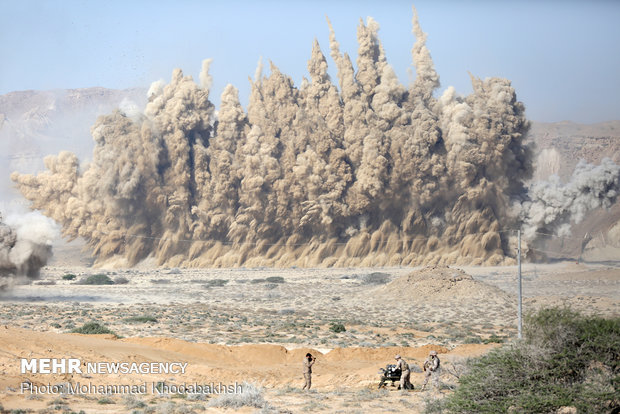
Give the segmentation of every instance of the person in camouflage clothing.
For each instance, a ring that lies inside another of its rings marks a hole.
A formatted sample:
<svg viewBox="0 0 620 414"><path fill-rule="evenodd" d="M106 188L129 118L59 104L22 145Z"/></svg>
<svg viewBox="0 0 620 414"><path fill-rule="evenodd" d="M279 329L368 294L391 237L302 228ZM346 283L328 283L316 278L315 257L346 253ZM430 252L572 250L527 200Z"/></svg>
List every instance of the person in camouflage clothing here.
<svg viewBox="0 0 620 414"><path fill-rule="evenodd" d="M423 391L431 378L434 386L438 391L439 387L440 362L436 351L430 351L429 356L424 363L423 368L425 377L422 389Z"/></svg>
<svg viewBox="0 0 620 414"><path fill-rule="evenodd" d="M397 362L396 367L401 370L401 375L398 389L403 390L414 388L413 387L410 381L410 371L409 366L406 361L402 359L400 355L396 355L395 358Z"/></svg>

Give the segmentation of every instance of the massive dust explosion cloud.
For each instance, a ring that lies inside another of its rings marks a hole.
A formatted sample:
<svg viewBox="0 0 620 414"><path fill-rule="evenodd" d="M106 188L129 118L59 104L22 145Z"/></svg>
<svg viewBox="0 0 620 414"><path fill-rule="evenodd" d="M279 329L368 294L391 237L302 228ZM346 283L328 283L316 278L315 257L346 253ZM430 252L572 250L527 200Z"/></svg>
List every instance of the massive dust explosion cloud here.
<svg viewBox="0 0 620 414"><path fill-rule="evenodd" d="M532 150L523 143L529 125L511 83L504 78L472 79L473 93L461 97L450 87L439 97L433 96L440 83L414 9L412 56L417 78L409 88L400 84L386 57L378 36L379 24L372 19L359 23L357 71L347 53L342 53L330 23L330 53L337 69L338 87L328 76L326 57L315 40L308 65L309 77L298 87L272 63L267 77L260 66L254 79L247 113L241 106L234 86L225 87L218 112L209 100L209 60L204 61L199 85L176 69L169 84L154 82L149 91L149 102L143 112L118 111L99 118L91 131L96 144L92 162L82 170L76 156L68 152L45 158L46 171L35 176L13 173L12 178L32 206L62 224L64 236L85 238L100 262L133 265L150 256L160 265L175 266L339 266L439 264L503 264L512 261L511 229L527 226L533 239L539 226L556 227L570 219L570 208L559 206L553 216L543 190L528 196L524 183L532 176ZM611 186L606 193L593 196L613 200Z"/></svg>
<svg viewBox="0 0 620 414"><path fill-rule="evenodd" d="M56 226L51 220L37 213L29 213L25 215L13 216L5 222L0 214L0 292L8 287L14 278L25 277L34 279L38 277L40 269L45 265L52 254L51 242L56 236L57 231Z"/></svg>

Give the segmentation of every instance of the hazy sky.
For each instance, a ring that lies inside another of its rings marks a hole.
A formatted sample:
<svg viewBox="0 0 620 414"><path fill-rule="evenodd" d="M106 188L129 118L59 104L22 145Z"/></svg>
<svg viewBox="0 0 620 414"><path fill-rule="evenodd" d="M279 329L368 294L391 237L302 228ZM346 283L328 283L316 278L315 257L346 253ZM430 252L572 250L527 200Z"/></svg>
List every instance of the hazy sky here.
<svg viewBox="0 0 620 414"><path fill-rule="evenodd" d="M158 79L169 80L172 70L178 67L197 80L203 58L214 58L211 70L214 79L211 100L219 106L219 96L226 84L231 83L240 89L242 102L246 106L249 89L248 76L253 76L260 55L267 64L271 60L298 85L307 73L306 66L314 38L318 39L324 53L329 56L327 14L333 23L341 49L356 58L356 31L359 19L371 16L381 24L380 36L388 59L403 83L409 84L410 52L414 39L411 30L411 5L416 4L423 30L428 33L428 45L441 79L441 90L451 85L464 95L471 91L468 71L478 77L499 76L511 79L519 97L526 105L528 118L538 121L560 121L593 122L620 119L620 1L378 1L283 1L114 0L50 1L0 0L0 94L18 90L92 87L123 88L148 85ZM335 64L328 58L331 73L335 76Z"/></svg>

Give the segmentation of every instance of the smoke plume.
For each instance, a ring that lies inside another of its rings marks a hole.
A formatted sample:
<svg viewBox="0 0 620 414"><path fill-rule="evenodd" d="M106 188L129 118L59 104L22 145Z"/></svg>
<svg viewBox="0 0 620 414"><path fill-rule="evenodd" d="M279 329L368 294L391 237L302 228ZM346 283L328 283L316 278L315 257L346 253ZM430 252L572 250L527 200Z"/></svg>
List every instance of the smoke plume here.
<svg viewBox="0 0 620 414"><path fill-rule="evenodd" d="M11 277L18 277L23 276L34 279L38 277L40 268L46 264L51 255L51 243L57 234L57 227L53 221L35 212L23 215L9 217L5 224L0 214L0 291L5 289L8 285Z"/></svg>
<svg viewBox="0 0 620 414"><path fill-rule="evenodd" d="M553 219L536 214L548 189L535 186L521 211L515 211L514 200L523 200L532 170L532 150L523 143L529 125L510 81L498 78L479 79L471 75L473 93L461 97L452 87L436 98L439 79L414 9L412 60L417 74L411 87L401 85L387 60L378 35L380 25L371 18L358 24L357 72L348 54L342 53L330 23L329 51L338 73L337 85L329 78L327 59L315 40L308 63L309 77L298 87L272 63L267 77L260 62L251 84L251 95L247 112L240 106L237 89L230 85L224 90L217 116L210 100L209 59L203 63L199 85L176 69L169 84L158 81L148 90L149 102L141 115L116 112L99 118L91 130L96 145L91 163L82 170L75 155L65 152L45 159L47 170L35 176L13 173L12 178L32 206L62 224L65 237L86 239L101 263L122 256L130 266L151 255L160 265L183 266L327 266L449 264L503 264L511 261L507 228L516 228L521 221L531 226L557 225L571 214L592 206L586 199L591 194L582 187L562 193L567 197L582 195L584 200L559 209Z"/></svg>
<svg viewBox="0 0 620 414"><path fill-rule="evenodd" d="M537 234L550 235L556 232L558 236L566 236L570 234L570 221L578 223L583 220L587 212L600 207L609 208L615 201L620 193L620 167L614 163L608 158L604 158L598 167L581 160L577 165L568 183L563 185L557 175L551 176L549 181L539 181L530 186L527 196L523 201L515 206L523 224L524 236L531 240L538 238Z"/></svg>

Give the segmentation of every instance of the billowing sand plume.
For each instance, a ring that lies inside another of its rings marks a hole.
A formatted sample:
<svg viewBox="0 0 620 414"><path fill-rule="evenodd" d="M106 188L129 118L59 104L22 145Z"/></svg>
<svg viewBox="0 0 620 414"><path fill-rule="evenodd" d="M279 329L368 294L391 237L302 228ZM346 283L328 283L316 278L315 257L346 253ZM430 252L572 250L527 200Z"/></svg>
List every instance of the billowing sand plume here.
<svg viewBox="0 0 620 414"><path fill-rule="evenodd" d="M24 215L10 217L7 223L3 222L2 214L0 217L0 292L9 286L12 277L20 277L37 278L41 267L45 265L52 254L51 243L57 231L53 222L37 213L31 213Z"/></svg>
<svg viewBox="0 0 620 414"><path fill-rule="evenodd" d="M240 106L237 90L230 85L224 89L218 114L209 100L209 60L204 62L199 85L176 69L169 84L153 83L144 113L117 112L99 118L91 131L96 144L91 164L82 169L75 155L65 152L45 159L48 170L36 176L13 173L12 178L32 206L62 224L64 236L86 238L100 263L121 257L128 266L152 255L161 266L211 266L270 265L326 266L438 264L501 264L511 260L510 233L521 221L537 224L526 211L515 211L514 205L528 199L534 207L537 198L527 199L524 183L532 174L532 151L522 143L529 126L510 81L498 78L479 79L472 76L473 93L461 97L450 87L438 98L433 95L440 83L414 9L413 30L416 40L411 53L417 76L410 88L401 85L386 58L378 36L379 24L370 18L359 24L357 72L349 56L342 52L330 25L330 54L338 69L338 87L327 74L327 59L315 41L308 64L309 78L298 87L272 63L269 76L263 76L261 65L254 80L247 112ZM563 213L552 225L558 226L571 218Z"/></svg>
<svg viewBox="0 0 620 414"><path fill-rule="evenodd" d="M589 164L582 160L578 163L568 183L562 184L558 176L553 174L548 181L538 181L532 184L522 202L514 207L519 213L525 231L524 235L529 239L535 239L537 232L547 234L555 231L560 235L570 235L570 220L578 223L583 220L587 212L599 207L610 208L620 192L620 167L614 163L608 158L604 158L599 166Z"/></svg>

